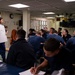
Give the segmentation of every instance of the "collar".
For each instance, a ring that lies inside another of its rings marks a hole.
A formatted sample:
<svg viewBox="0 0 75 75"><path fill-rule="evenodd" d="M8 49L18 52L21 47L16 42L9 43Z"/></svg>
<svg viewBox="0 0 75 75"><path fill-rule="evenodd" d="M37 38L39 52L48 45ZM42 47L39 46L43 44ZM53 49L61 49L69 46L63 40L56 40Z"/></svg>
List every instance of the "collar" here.
<svg viewBox="0 0 75 75"><path fill-rule="evenodd" d="M26 39L22 38L19 39L14 42L22 41L25 41L26 43Z"/></svg>

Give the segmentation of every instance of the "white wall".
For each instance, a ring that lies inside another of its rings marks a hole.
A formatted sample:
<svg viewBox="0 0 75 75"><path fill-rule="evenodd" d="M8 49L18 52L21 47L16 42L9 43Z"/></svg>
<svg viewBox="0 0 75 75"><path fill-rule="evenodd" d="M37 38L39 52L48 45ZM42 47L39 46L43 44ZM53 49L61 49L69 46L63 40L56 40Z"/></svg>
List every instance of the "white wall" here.
<svg viewBox="0 0 75 75"><path fill-rule="evenodd" d="M6 48L9 48L10 47L10 43L8 42L10 42L10 38L12 29L17 29L19 22L19 21L21 17L22 16L17 14L13 14L14 16L14 18L12 20L10 17L10 12L1 12L1 16L4 20L4 25L8 26L8 32L7 37L9 37L7 42L6 43Z"/></svg>
<svg viewBox="0 0 75 75"><path fill-rule="evenodd" d="M8 32L7 36L10 37L12 29L17 29L19 22L19 21L21 17L22 16L17 14L13 14L14 16L14 18L12 20L10 17L10 12L1 12L1 16L3 17L4 21L4 25L8 26Z"/></svg>

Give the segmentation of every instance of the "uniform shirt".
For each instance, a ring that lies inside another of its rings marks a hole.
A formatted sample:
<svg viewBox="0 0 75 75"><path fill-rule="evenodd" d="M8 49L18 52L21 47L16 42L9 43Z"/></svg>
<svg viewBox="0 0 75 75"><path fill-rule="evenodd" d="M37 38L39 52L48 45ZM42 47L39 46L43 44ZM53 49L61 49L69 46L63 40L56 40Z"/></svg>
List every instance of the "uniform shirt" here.
<svg viewBox="0 0 75 75"><path fill-rule="evenodd" d="M28 41L33 47L35 51L35 53L39 51L41 46L42 45L40 44L45 42L45 39L43 37L37 36L36 35L34 36L29 37Z"/></svg>
<svg viewBox="0 0 75 75"><path fill-rule="evenodd" d="M47 38L47 33L45 33L41 36L46 40Z"/></svg>
<svg viewBox="0 0 75 75"><path fill-rule="evenodd" d="M59 32L58 35L61 36L61 32Z"/></svg>
<svg viewBox="0 0 75 75"><path fill-rule="evenodd" d="M75 36L73 37L71 37L67 42L66 47L70 49L71 50L75 49Z"/></svg>
<svg viewBox="0 0 75 75"><path fill-rule="evenodd" d="M51 38L55 38L56 39L63 44L64 44L64 41L62 37L57 34L53 33L55 34L49 34L47 37L47 39Z"/></svg>
<svg viewBox="0 0 75 75"><path fill-rule="evenodd" d="M75 63L75 36L73 37L71 37L67 42L66 46L72 53L73 58L72 56L73 61L74 65Z"/></svg>
<svg viewBox="0 0 75 75"><path fill-rule="evenodd" d="M0 43L6 42L7 40L7 39L4 26L1 24L0 25Z"/></svg>
<svg viewBox="0 0 75 75"><path fill-rule="evenodd" d="M56 70L59 70L63 68L68 71L72 70L72 63L71 58L71 54L67 49L63 48L62 48L58 54L52 57L46 57L45 55L46 61L47 59L50 67L50 71L51 73Z"/></svg>
<svg viewBox="0 0 75 75"><path fill-rule="evenodd" d="M63 36L64 41L67 42L71 37L70 33L69 35L68 33L67 36Z"/></svg>

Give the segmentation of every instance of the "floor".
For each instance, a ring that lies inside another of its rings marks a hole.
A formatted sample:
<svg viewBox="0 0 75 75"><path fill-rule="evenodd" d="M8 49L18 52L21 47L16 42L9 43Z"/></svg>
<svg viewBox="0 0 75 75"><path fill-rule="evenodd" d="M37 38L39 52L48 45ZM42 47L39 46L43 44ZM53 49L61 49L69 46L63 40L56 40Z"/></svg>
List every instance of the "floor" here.
<svg viewBox="0 0 75 75"><path fill-rule="evenodd" d="M6 51L5 58L7 58L8 51ZM0 56L0 60L2 60L1 54Z"/></svg>

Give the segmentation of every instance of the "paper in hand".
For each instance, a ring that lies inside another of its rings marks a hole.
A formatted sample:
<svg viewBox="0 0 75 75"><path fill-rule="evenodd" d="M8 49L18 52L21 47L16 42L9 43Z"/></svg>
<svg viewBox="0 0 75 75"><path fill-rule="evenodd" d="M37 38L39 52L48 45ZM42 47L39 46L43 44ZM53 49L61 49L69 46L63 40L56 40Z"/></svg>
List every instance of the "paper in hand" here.
<svg viewBox="0 0 75 75"><path fill-rule="evenodd" d="M23 72L20 72L19 75L33 75L30 71L30 69ZM42 71L41 71L36 75L44 75L46 73Z"/></svg>

